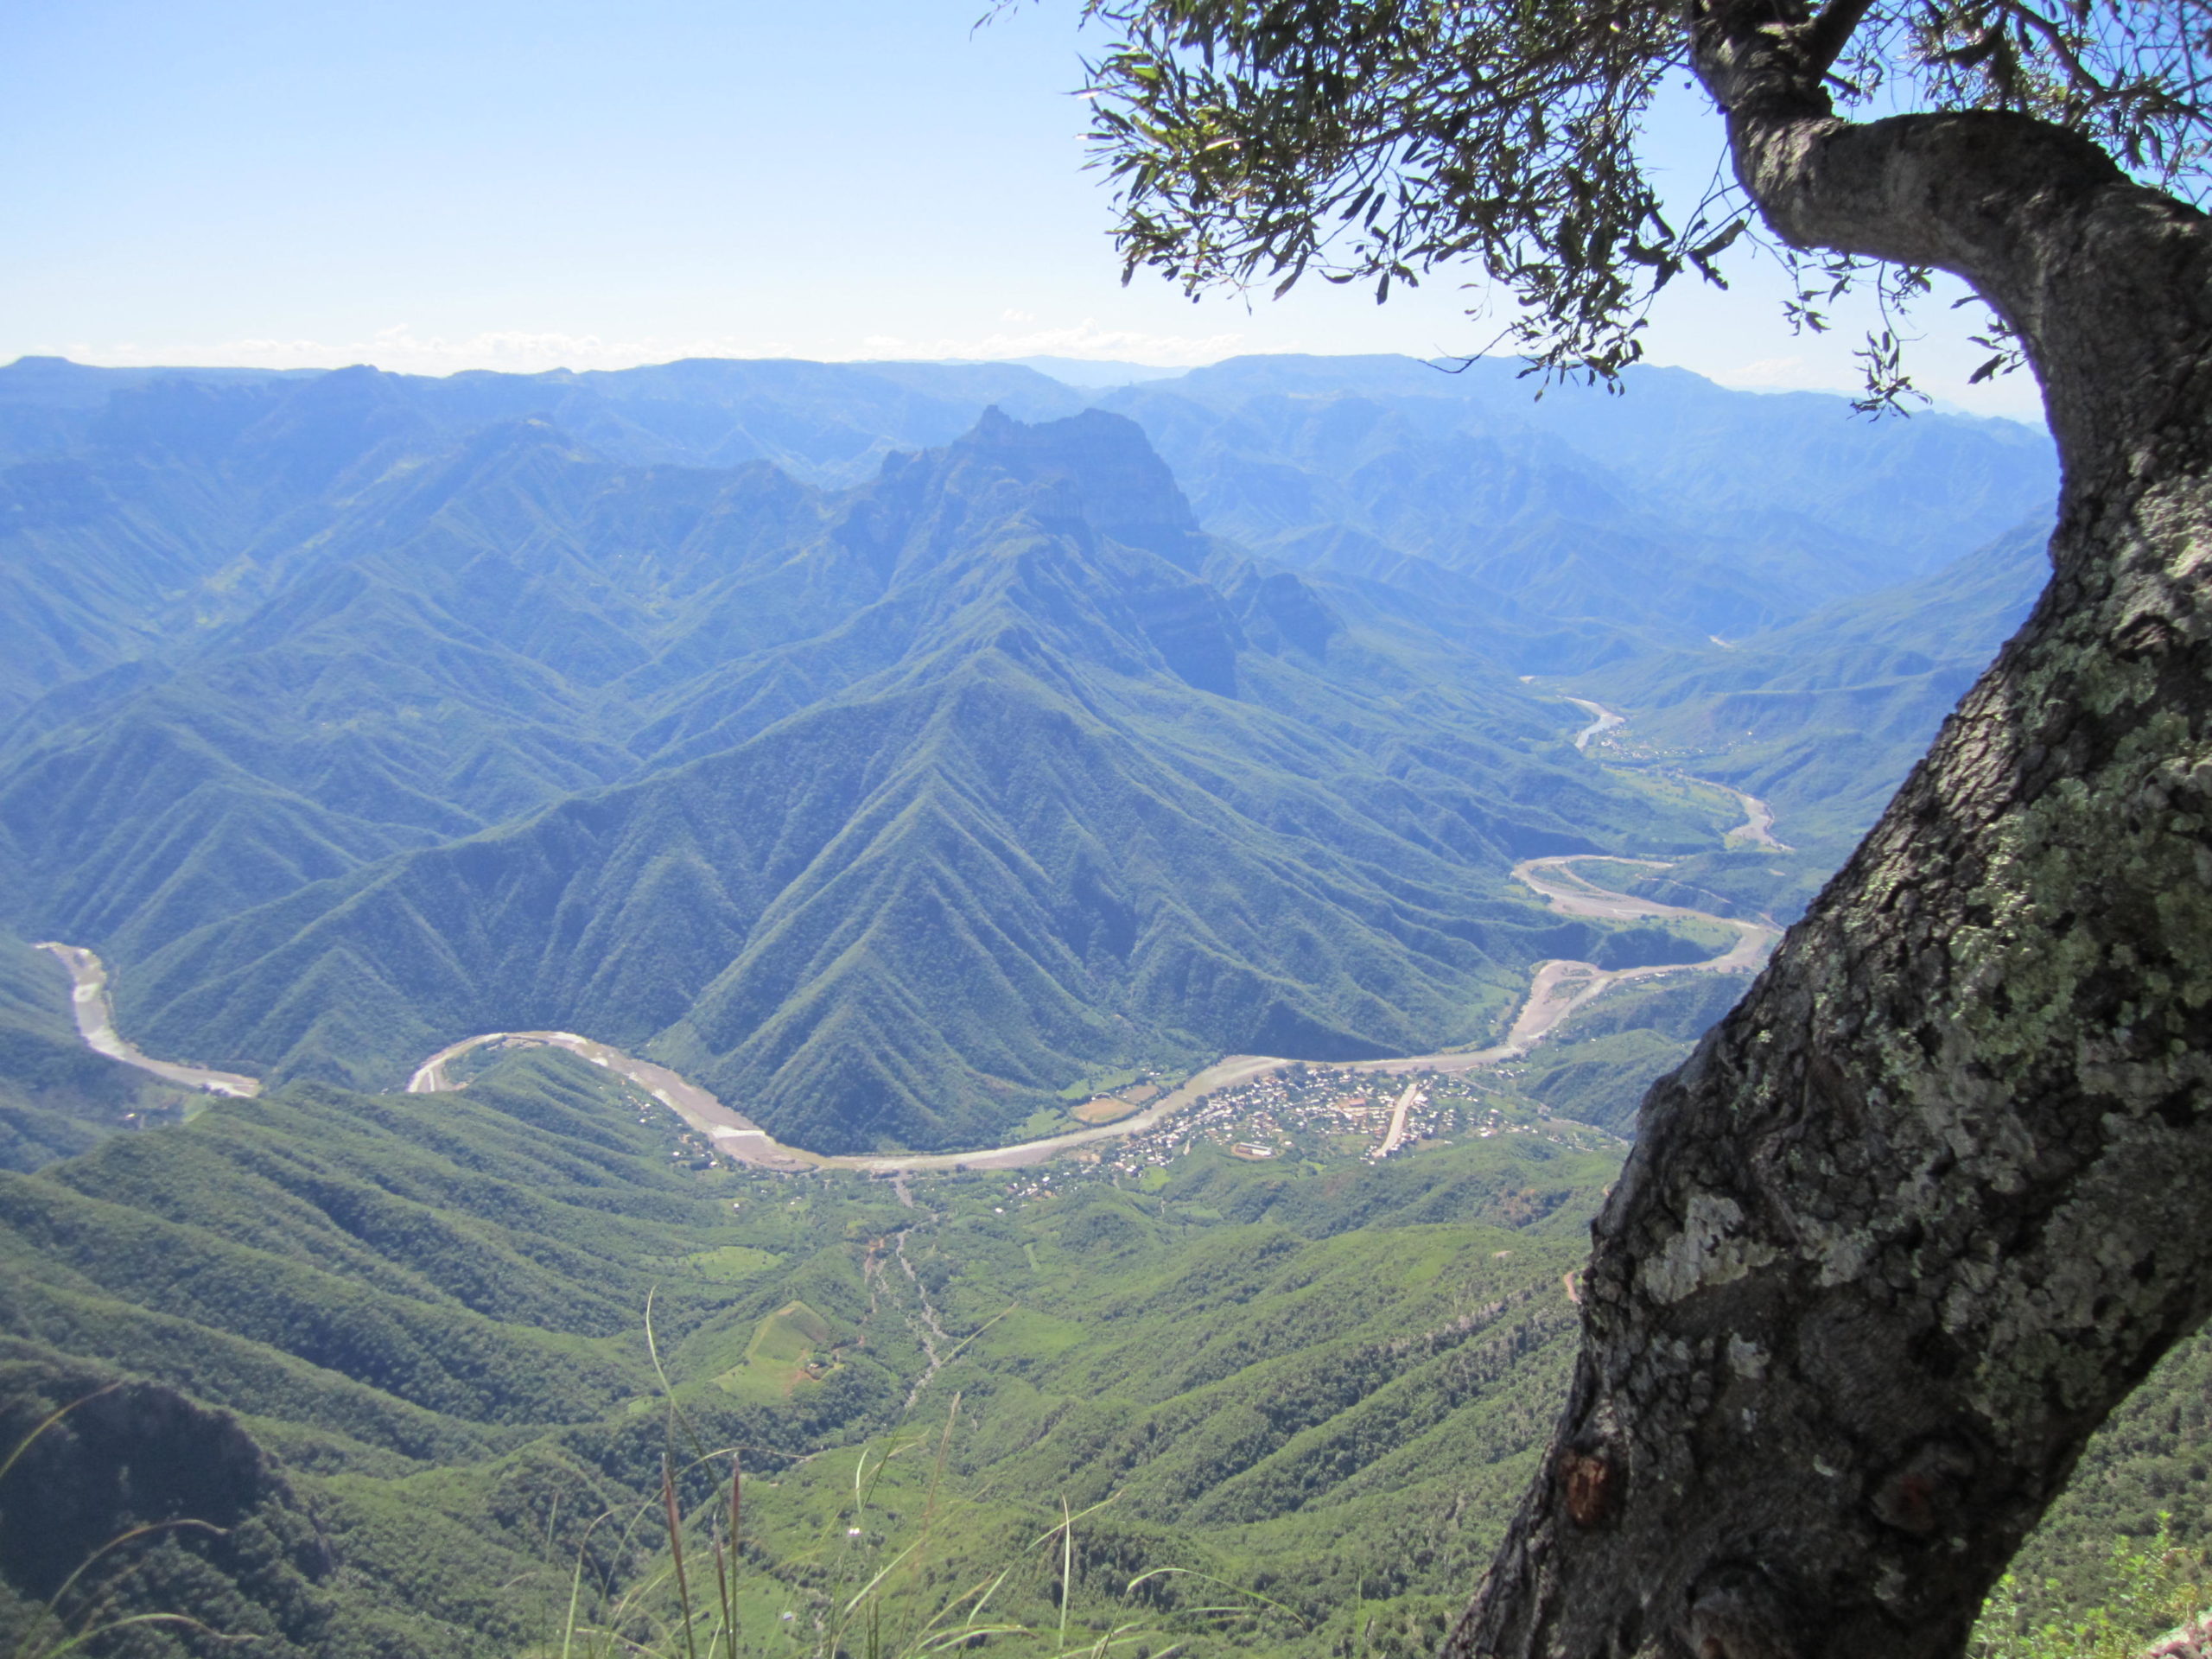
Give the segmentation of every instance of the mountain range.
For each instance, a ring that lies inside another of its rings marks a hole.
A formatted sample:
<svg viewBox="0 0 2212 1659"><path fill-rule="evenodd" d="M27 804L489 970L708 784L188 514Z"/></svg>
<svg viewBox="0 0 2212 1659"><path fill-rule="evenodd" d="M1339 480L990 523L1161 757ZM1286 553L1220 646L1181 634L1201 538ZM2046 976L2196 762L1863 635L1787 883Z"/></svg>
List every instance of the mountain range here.
<svg viewBox="0 0 2212 1659"><path fill-rule="evenodd" d="M1618 398L1531 389L1496 364L1451 374L1406 359L1259 359L1090 393L1015 365L686 363L616 373L454 377L92 370L41 359L0 369L1 863L17 934L90 945L111 964L122 1027L151 1052L261 1074L389 1089L435 1047L478 1031L563 1026L650 1053L706 1083L784 1138L824 1150L988 1144L1097 1077L1249 1050L1320 1059L1425 1052L1491 1036L1541 958L1596 954L1602 925L1560 920L1508 880L1518 858L1596 849L1682 857L1717 845L1734 806L1576 750L1571 690L1609 697L1712 777L1758 779L1840 835L1871 812L2034 570L2019 525L2049 505L2049 445L2020 427L1948 418L1854 427L1834 399L1751 397L1655 371ZM1835 747L1807 697L1913 673L1887 723ZM1797 726L1735 728L1732 697L1797 696ZM1938 617L1944 650L1921 670L1904 636ZM1827 776L1771 759L1792 740L1815 744ZM1887 656L1842 647L1889 617ZM1817 880L1808 861L1768 899Z"/></svg>
<svg viewBox="0 0 2212 1659"><path fill-rule="evenodd" d="M730 1611L750 1652L900 1651L969 1585L1046 1649L1403 1659L1433 1651L1541 1455L1572 1370L1581 1240L1657 1076L1728 1006L1740 976L1674 972L1597 998L1514 1065L1421 1075L1418 1139L1364 1075L1291 1066L1113 1154L888 1179L735 1167L622 1077L556 1050L485 1048L458 1090L396 1092L429 1051L480 1031L563 1026L661 1059L804 1147L965 1148L1045 1134L1090 1093L1249 1049L1326 1062L1494 1039L1545 958L1656 967L1710 952L1721 929L1567 918L1513 879L1524 858L1605 852L1605 880L1713 915L1789 919L1834 866L2042 586L2052 458L2041 434L1955 416L1854 423L1840 399L1735 394L1673 371L1630 373L1621 397L1394 359L1254 359L1151 378L1001 365L711 363L535 377L92 369L33 359L0 372L0 1645L51 1651L64 1618L151 1618L109 1645L153 1658L228 1648L335 1659L696 1649L664 1529L683 1535L696 1598L728 1512L726 1449L743 1448L743 1535ZM2161 1528L2201 1548L2210 1340L2183 1343L2093 1443L2020 1564L2023 1618L2069 1618L2140 1590L2111 1546ZM52 938L106 959L123 1033L154 1054L258 1074L259 1098L213 1100L87 1050Z"/></svg>

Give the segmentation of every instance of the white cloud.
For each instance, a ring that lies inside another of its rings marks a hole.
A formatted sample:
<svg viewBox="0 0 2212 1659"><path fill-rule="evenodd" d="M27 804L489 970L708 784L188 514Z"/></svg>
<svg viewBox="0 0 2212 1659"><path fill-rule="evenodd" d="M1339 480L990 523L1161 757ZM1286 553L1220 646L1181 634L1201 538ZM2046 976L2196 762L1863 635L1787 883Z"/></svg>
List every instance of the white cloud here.
<svg viewBox="0 0 2212 1659"><path fill-rule="evenodd" d="M898 358L999 359L1034 356L1053 356L1094 360L1120 360L1174 367L1195 366L1215 362L1246 348L1247 335L1239 330L1198 336L1100 327L1092 318L1073 326L1014 331L1001 330L982 335L948 335L925 340L880 334L868 337L868 354ZM1294 351L1302 349L1298 342L1270 341L1267 350ZM1002 314L1008 320L1020 314Z"/></svg>
<svg viewBox="0 0 2212 1659"><path fill-rule="evenodd" d="M1716 378L1721 385L1748 388L1799 388L1806 385L1807 365L1802 355L1763 358L1720 372Z"/></svg>

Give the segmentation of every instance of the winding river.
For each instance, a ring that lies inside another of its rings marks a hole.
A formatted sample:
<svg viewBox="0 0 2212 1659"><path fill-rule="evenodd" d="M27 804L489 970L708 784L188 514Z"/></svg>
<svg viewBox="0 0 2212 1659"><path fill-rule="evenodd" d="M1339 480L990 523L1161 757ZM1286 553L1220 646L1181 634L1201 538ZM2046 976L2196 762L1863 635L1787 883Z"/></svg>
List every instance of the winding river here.
<svg viewBox="0 0 2212 1659"><path fill-rule="evenodd" d="M1230 1054L1128 1118L1007 1147L937 1154L825 1155L785 1145L708 1091L671 1071L573 1033L541 1031L482 1033L451 1046L423 1062L408 1083L410 1092L431 1092L455 1086L448 1068L463 1054L485 1046L561 1046L643 1087L733 1160L779 1169L834 1168L889 1174L961 1169L1003 1169L1039 1164L1071 1149L1126 1137L1163 1122L1217 1090L1247 1083L1299 1063L1282 1057ZM1573 868L1589 862L1668 869L1668 861L1580 855L1533 859L1516 866L1513 876L1565 915L1611 921L1695 919L1733 931L1732 948L1702 963L1607 970L1586 963L1555 959L1538 964L1528 995L1503 1043L1480 1049L1350 1063L1342 1069L1385 1074L1478 1070L1520 1058L1571 1014L1616 985L1687 972L1749 972L1761 964L1779 933L1766 923L1728 919L1605 887Z"/></svg>
<svg viewBox="0 0 2212 1659"><path fill-rule="evenodd" d="M1625 716L1595 702L1569 696L1565 700L1582 709L1592 717L1591 723L1578 732L1573 741L1577 751L1585 750L1592 739L1606 731L1617 728L1626 723Z"/></svg>
<svg viewBox="0 0 2212 1659"><path fill-rule="evenodd" d="M1299 1063L1279 1056L1232 1055L1217 1061L1128 1119L1007 1147L939 1154L825 1155L782 1144L749 1119L677 1071L577 1033L545 1030L480 1033L441 1049L417 1067L406 1085L410 1093L429 1094L466 1087L452 1075L455 1061L481 1047L558 1046L642 1088L732 1160L769 1169L839 1168L880 1173L1015 1167L1038 1164L1074 1147L1118 1139L1155 1127L1214 1090L1246 1083ZM1344 1069L1384 1074L1474 1071L1520 1058L1567 1018L1613 986L1684 972L1750 972L1762 963L1779 933L1769 924L1725 918L1607 888L1576 868L1592 862L1664 870L1669 862L1578 854L1529 860L1515 867L1514 877L1564 915L1612 921L1694 919L1729 930L1738 937L1730 949L1702 963L1608 970L1586 963L1555 959L1537 964L1529 990L1503 1042L1485 1048L1351 1063ZM253 1096L261 1086L251 1077L150 1058L115 1032L104 968L96 954L79 947L48 943L73 974L77 1025L89 1047L174 1082L233 1096Z"/></svg>
<svg viewBox="0 0 2212 1659"><path fill-rule="evenodd" d="M236 1097L251 1097L260 1093L261 1082L250 1077L152 1058L120 1037L116 1030L105 967L99 957L89 950L56 942L41 942L35 948L54 953L69 972L73 980L72 1008L78 1031L87 1046L107 1057L134 1066L178 1084Z"/></svg>
<svg viewBox="0 0 2212 1659"><path fill-rule="evenodd" d="M1687 781L1732 795L1745 815L1745 823L1727 833L1727 840L1738 840L1782 852L1795 850L1771 836L1774 814L1764 801L1734 787L1714 780L1681 775ZM1573 741L1577 751L1585 751L1592 738L1627 725L1627 717L1593 701L1568 696L1563 699L1589 714L1592 722L1576 733Z"/></svg>
<svg viewBox="0 0 2212 1659"><path fill-rule="evenodd" d="M840 1168L880 1173L1025 1166L1079 1147L1126 1137L1163 1122L1213 1090L1246 1083L1298 1063L1281 1057L1231 1054L1128 1118L1008 1147L941 1154L825 1155L785 1145L703 1088L665 1067L575 1033L543 1030L480 1033L441 1049L418 1066L406 1085L408 1093L433 1093L466 1087L451 1075L454 1063L480 1047L558 1046L642 1088L733 1160L770 1169ZM1389 1074L1478 1070L1520 1058L1567 1017L1614 986L1683 972L1748 973L1760 965L1780 934L1770 924L1721 918L1605 887L1575 867L1595 862L1664 871L1670 862L1596 854L1529 859L1516 866L1512 875L1562 915L1612 921L1696 920L1731 931L1738 936L1730 949L1704 962L1607 970L1588 963L1555 959L1537 964L1529 992L1503 1042L1485 1048L1349 1064L1349 1070ZM76 1025L89 1047L181 1084L238 1096L257 1095L261 1084L251 1077L149 1058L115 1031L104 967L97 955L79 946L44 943L72 972ZM1771 834L1773 815L1764 802L1724 784L1690 779L1734 796L1747 820L1729 838L1788 851ZM1567 698L1592 717L1573 741L1580 750L1598 734L1625 725L1625 717L1592 701Z"/></svg>

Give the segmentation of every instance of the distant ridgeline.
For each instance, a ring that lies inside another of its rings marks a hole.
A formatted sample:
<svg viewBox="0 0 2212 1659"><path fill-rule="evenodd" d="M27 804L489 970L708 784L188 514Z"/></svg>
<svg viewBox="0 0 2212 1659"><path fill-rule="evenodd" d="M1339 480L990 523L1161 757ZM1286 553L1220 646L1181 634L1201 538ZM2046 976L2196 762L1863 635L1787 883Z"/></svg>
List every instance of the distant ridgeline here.
<svg viewBox="0 0 2212 1659"><path fill-rule="evenodd" d="M1555 389L1538 404L1506 365L1449 374L1402 359L1255 359L1095 395L1014 366L695 362L615 373L453 376L94 369L25 359L0 377L0 925L105 957L122 1031L151 1054L259 1075L388 1090L432 1050L484 1030L571 1028L675 1065L789 1141L825 1151L993 1145L1101 1078L1248 1051L1323 1060L1421 1052L1494 1038L1542 959L1602 957L1607 925L1560 918L1506 880L1516 859L1599 850L1684 861L1653 881L1700 909L1789 915L1823 875L2037 589L2053 466L2043 436L2001 422L1849 423L1834 398L1733 394L1675 371L1637 373L1620 399ZM81 1122L174 1110L7 1009L22 1059L0 1096L22 1167L77 1147ZM1792 849L1722 844L1735 804L1692 775L1765 796ZM1573 692L1630 715L1585 753Z"/></svg>

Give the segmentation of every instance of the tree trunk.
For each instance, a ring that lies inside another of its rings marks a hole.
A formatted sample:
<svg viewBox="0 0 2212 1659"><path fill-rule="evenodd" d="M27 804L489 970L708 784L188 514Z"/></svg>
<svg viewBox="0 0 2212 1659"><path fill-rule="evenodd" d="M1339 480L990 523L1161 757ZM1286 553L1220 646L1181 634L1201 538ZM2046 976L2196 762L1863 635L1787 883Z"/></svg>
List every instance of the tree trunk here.
<svg viewBox="0 0 2212 1659"><path fill-rule="evenodd" d="M1874 830L1784 942L1743 1002L1644 1103L1639 1141L1594 1227L1581 1359L1555 1440L1446 1658L1672 1655L1708 1659L1927 1658L1959 1654L1986 1591L2065 1480L2087 1437L2164 1351L2212 1313L2212 723L2211 234L2194 210L2127 181L2096 149L2048 126L2002 114L1908 117L1856 127L1836 120L1816 88L1832 51L1770 4L1719 0L1694 22L1694 61L1728 118L1739 175L1775 231L1794 243L1941 267L1962 275L2018 329L2043 386L2064 472L2052 582L2030 621L1954 715Z"/></svg>

